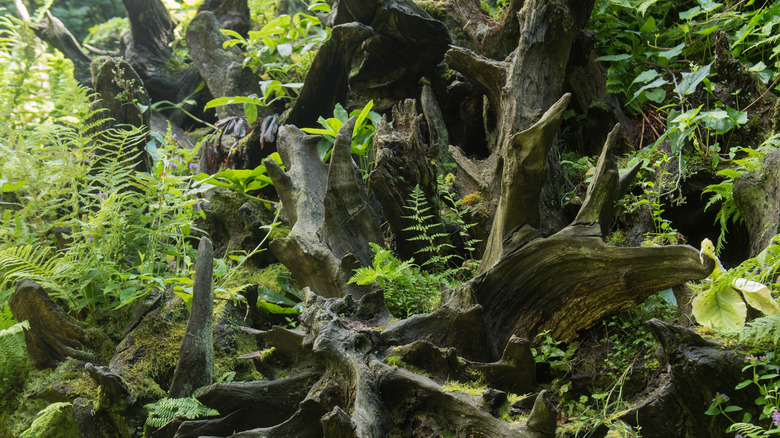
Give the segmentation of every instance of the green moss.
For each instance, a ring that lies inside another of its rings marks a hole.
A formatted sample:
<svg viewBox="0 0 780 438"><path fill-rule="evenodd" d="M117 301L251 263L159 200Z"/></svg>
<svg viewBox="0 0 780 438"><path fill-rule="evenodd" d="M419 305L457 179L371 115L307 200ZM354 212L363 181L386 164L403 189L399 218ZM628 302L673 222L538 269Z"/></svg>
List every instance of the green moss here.
<svg viewBox="0 0 780 438"><path fill-rule="evenodd" d="M436 1L419 0L414 3L427 13L433 18L442 21L446 19L446 11L444 6L444 2Z"/></svg>
<svg viewBox="0 0 780 438"><path fill-rule="evenodd" d="M488 389L487 386L478 382L471 382L463 383L455 381L447 381L442 387L443 391L454 392L462 392L474 396L481 396Z"/></svg>
<svg viewBox="0 0 780 438"><path fill-rule="evenodd" d="M396 369L400 367L404 368L408 368L408 365L402 360L400 356L389 356L384 359L383 358L383 362L391 366Z"/></svg>

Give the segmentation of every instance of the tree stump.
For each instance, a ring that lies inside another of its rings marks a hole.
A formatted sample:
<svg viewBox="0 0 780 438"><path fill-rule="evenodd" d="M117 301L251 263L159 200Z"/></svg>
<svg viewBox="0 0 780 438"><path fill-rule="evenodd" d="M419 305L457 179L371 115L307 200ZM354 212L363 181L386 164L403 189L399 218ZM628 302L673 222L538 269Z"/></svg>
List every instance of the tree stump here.
<svg viewBox="0 0 780 438"><path fill-rule="evenodd" d="M24 333L28 352L36 367L41 369L56 367L60 362L69 357L87 361L94 360L94 356L89 345L89 340L83 329L74 318L64 312L61 307L53 301L42 287L32 280L23 279L17 282L14 292L9 299L9 306L14 317L18 321L28 321L30 326Z"/></svg>
<svg viewBox="0 0 780 438"><path fill-rule="evenodd" d="M214 361L212 321L213 317L213 294L212 290L213 278L213 250L211 241L206 237L202 237L198 249L198 256L196 262L193 289L192 308L180 350L179 358L168 394L169 398L179 398L191 396L196 388L212 384Z"/></svg>

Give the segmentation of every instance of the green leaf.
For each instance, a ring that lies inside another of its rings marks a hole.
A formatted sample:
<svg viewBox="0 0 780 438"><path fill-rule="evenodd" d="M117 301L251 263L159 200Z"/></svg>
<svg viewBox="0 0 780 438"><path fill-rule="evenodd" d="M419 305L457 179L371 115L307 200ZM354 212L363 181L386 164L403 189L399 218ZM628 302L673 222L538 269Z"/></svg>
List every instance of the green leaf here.
<svg viewBox="0 0 780 438"><path fill-rule="evenodd" d="M601 56L597 58L596 57L596 61L620 61L627 60L631 58L631 54L620 54L616 55L611 55Z"/></svg>
<svg viewBox="0 0 780 438"><path fill-rule="evenodd" d="M301 312L294 308L288 308L280 306L277 304L273 303L260 299L257 303L257 307L264 309L270 313L275 314L298 314Z"/></svg>
<svg viewBox="0 0 780 438"><path fill-rule="evenodd" d="M288 43L284 43L276 46L276 49L278 53L282 56L286 58L291 56L293 52L292 44Z"/></svg>
<svg viewBox="0 0 780 438"><path fill-rule="evenodd" d="M681 43L673 48L656 53L660 57L670 60L675 57L681 54L685 46L685 43Z"/></svg>
<svg viewBox="0 0 780 438"><path fill-rule="evenodd" d="M696 296L692 302L693 314L697 321L703 325L719 331L729 333L738 331L744 324L746 316L746 306L739 293L732 287L727 286L719 289L713 289Z"/></svg>
<svg viewBox="0 0 780 438"><path fill-rule="evenodd" d="M675 89L676 92L684 96L690 95L695 91L697 87L706 77L710 72L712 63L708 65L704 66L693 72L683 72L682 75L683 79Z"/></svg>
<svg viewBox="0 0 780 438"><path fill-rule="evenodd" d="M284 295L278 293L268 288L258 287L258 298L265 300L265 301L278 304L281 303L288 306L294 306L298 303L292 300L288 297Z"/></svg>
<svg viewBox="0 0 780 438"><path fill-rule="evenodd" d="M645 84L655 79L661 75L655 70L651 69L652 70L646 70L641 73L633 80L631 84L638 83Z"/></svg>
<svg viewBox="0 0 780 438"><path fill-rule="evenodd" d="M247 122L250 126L257 120L258 116L257 105L249 103L244 103L243 106L244 113L247 120Z"/></svg>
<svg viewBox="0 0 780 438"><path fill-rule="evenodd" d="M205 105L204 110L219 106L227 105L232 104L243 104L247 103L261 106L265 106L265 103L261 100L256 98L240 96L234 96L232 97L227 97L215 98L210 101Z"/></svg>
<svg viewBox="0 0 780 438"><path fill-rule="evenodd" d="M649 100L657 103L661 103L665 100L666 96L666 91L661 88L658 88L645 92L645 97Z"/></svg>
<svg viewBox="0 0 780 438"><path fill-rule="evenodd" d="M639 30L643 33L648 33L655 29L656 25L656 20L651 14L643 24Z"/></svg>
<svg viewBox="0 0 780 438"><path fill-rule="evenodd" d="M702 11L701 7L697 6L680 13L679 14L680 19L688 21L694 18L700 14L702 13Z"/></svg>
<svg viewBox="0 0 780 438"><path fill-rule="evenodd" d="M732 286L743 294L746 302L752 307L760 311L766 315L772 315L780 313L780 305L773 299L771 292L766 285L750 280L739 278L733 281Z"/></svg>
<svg viewBox="0 0 780 438"><path fill-rule="evenodd" d="M349 117L347 112L340 103L336 103L334 110L334 118L339 121L340 121L342 125L347 121Z"/></svg>

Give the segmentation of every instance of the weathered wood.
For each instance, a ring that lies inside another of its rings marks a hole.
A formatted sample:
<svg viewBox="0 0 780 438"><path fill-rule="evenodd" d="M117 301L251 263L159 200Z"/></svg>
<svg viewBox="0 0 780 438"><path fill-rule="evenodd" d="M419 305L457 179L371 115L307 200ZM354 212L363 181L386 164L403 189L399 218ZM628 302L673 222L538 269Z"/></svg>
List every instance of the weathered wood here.
<svg viewBox="0 0 780 438"><path fill-rule="evenodd" d="M759 170L742 174L734 180L733 187L734 200L748 229L750 241L750 257L755 257L770 244L774 236L780 233L780 218L777 213L780 209L780 151L774 150L765 154Z"/></svg>
<svg viewBox="0 0 780 438"><path fill-rule="evenodd" d="M413 258L419 263L424 261L425 255L419 252L430 246L428 241L410 239L419 237L421 233L409 229L416 226L430 227L429 235L443 233L444 227L438 211L438 189L436 175L436 167L430 163L436 156L435 147L429 144L424 137L425 127L423 116L417 112L415 100L408 99L392 109L392 124L384 118L376 128L374 140L375 158L375 166L369 177L368 185L382 206L382 212L388 223L393 234L396 252L400 258L406 260ZM414 213L408 208L412 192L418 184L424 196L425 207L430 209L425 213L431 217L422 224L410 217ZM443 238L437 238L436 246L449 242Z"/></svg>
<svg viewBox="0 0 780 438"><path fill-rule="evenodd" d="M744 410L736 413L739 420L745 411L757 418L754 400L760 395L753 385L734 392L735 386L746 378L741 369L745 366L744 358L726 349L722 345L703 338L691 330L666 323L657 319L652 319L646 323L662 348L662 365L669 370L663 376L660 385L640 403L619 417L628 424L641 427L643 436L671 436L689 438L702 438L725 436L724 432L732 422L723 415L706 415L705 411L717 394L727 394L731 405L741 406Z"/></svg>
<svg viewBox="0 0 780 438"><path fill-rule="evenodd" d="M192 20L187 28L186 36L187 46L194 65L200 73L213 97L247 96L251 94L262 95L258 77L248 69L242 67L244 56L238 47L234 46L224 48L222 44L230 38L220 32L221 26L216 16L211 11L204 11L198 13ZM216 107L217 117L221 119L231 116L243 116L243 106L239 104ZM257 112L261 118L273 113L269 107L259 107Z"/></svg>
<svg viewBox="0 0 780 438"><path fill-rule="evenodd" d="M192 309L190 314L179 354L179 358L168 394L170 398L190 397L197 388L208 385L212 383L214 366L214 351L212 325L213 317L213 249L211 241L206 237L202 237L199 245L195 268L195 275L193 287Z"/></svg>
<svg viewBox="0 0 780 438"><path fill-rule="evenodd" d="M246 37L251 27L250 16L250 11L247 0L219 0L215 1L207 1L202 3L198 9L198 12L208 11L212 11L217 18L222 28L229 29L234 31Z"/></svg>
<svg viewBox="0 0 780 438"><path fill-rule="evenodd" d="M359 172L350 155L351 135L355 121L354 116L342 127L337 136L329 165L323 164L316 152L318 137L306 135L294 127L287 125L279 129L279 151L287 170L283 171L274 160L265 160L268 172L287 211L292 229L288 236L271 242L270 247L279 260L289 268L300 285L310 287L318 294L328 297L350 295L361 296L369 291L368 287L347 283L356 268L370 265L373 255L368 242L381 243L383 239L379 226L378 218L367 202L364 186Z"/></svg>
<svg viewBox="0 0 780 438"><path fill-rule="evenodd" d="M47 368L56 367L60 362L69 357L81 360L94 360L94 355L90 347L86 333L74 318L64 312L61 307L54 302L40 285L31 280L24 279L17 282L13 293L10 297L8 303L14 318L18 321L29 321L30 328L24 331L28 354L37 368Z"/></svg>
<svg viewBox="0 0 780 438"><path fill-rule="evenodd" d="M397 96L404 96L410 87L418 89L417 80L441 61L451 41L444 25L431 17L411 0L346 0L341 1L355 20L373 28L374 34L363 43L364 58L355 74L351 77L350 84L353 90L362 93L374 94L381 92L386 95Z"/></svg>
<svg viewBox="0 0 780 438"><path fill-rule="evenodd" d="M484 187L483 197L489 199L505 197L501 193L505 188L501 178L507 178L506 163L514 162L510 157L518 134L530 128L562 95L566 69L572 44L579 30L585 25L593 5L593 0L583 1L558 0L554 1L529 0L522 3L522 7L516 15L520 29L517 50L505 61L497 61L462 48L452 48L446 53L447 64L461 73L471 82L479 85L488 98L489 105L485 114L487 145L491 155L486 160L466 165L467 158L461 154L453 153L460 167L473 167L480 170L468 172L476 187ZM497 206L495 215L500 225L494 223L486 250L487 267L493 263L502 239L492 233L504 234L507 230L503 218L514 216L501 209L509 208L515 211L530 211L532 215L542 215L541 228L547 235L559 230L565 225L556 203L559 196L559 166L554 147L551 143L544 158L547 164L539 163L535 166L551 168L546 172L540 200L533 204Z"/></svg>
<svg viewBox="0 0 780 438"><path fill-rule="evenodd" d="M286 119L286 123L301 127L308 127L316 125L317 118L321 116L326 117L333 112L336 103L346 104L349 74L352 67L352 59L360 44L373 34L371 27L355 22L333 27L330 38L320 47L309 71L306 76L301 92Z"/></svg>

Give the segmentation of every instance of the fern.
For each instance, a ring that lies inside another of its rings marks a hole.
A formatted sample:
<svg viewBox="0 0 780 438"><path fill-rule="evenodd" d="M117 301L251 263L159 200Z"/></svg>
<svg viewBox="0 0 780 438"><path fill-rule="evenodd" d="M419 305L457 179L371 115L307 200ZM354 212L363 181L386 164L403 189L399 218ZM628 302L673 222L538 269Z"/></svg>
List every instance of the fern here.
<svg viewBox="0 0 780 438"><path fill-rule="evenodd" d="M770 344L776 347L780 344L780 314L761 317L749 322L740 332L739 342L749 346L765 346Z"/></svg>
<svg viewBox="0 0 780 438"><path fill-rule="evenodd" d="M144 408L149 410L149 416L146 421L146 425L158 429L164 427L177 417L189 419L193 419L204 416L216 416L220 414L217 410L206 407L193 397L188 398L163 398L154 403L145 405Z"/></svg>
<svg viewBox="0 0 780 438"><path fill-rule="evenodd" d="M35 418L30 427L21 434L19 438L36 438L44 436L55 435L49 430L59 423L58 418L62 413L63 410L71 407L73 403L67 402L57 402L49 405L38 413ZM64 434L68 432L65 431L59 431Z"/></svg>
<svg viewBox="0 0 780 438"><path fill-rule="evenodd" d="M25 321L16 324L4 330L0 330L0 395L3 395L20 382L19 376L20 370L24 369L26 363L27 353L23 329L29 329L29 323Z"/></svg>
<svg viewBox="0 0 780 438"><path fill-rule="evenodd" d="M741 436L745 438L761 438L766 437L771 435L767 430L762 427L748 423L733 423L727 430L727 432L734 432Z"/></svg>
<svg viewBox="0 0 780 438"><path fill-rule="evenodd" d="M38 247L31 245L12 247L0 250L0 288L7 288L9 284L19 279L26 278L36 281L44 287L50 289L61 290L60 286L52 279L58 279L69 266L59 264L61 258L51 255L50 249Z"/></svg>
<svg viewBox="0 0 780 438"><path fill-rule="evenodd" d="M418 254L428 255L427 259L421 263L421 267L429 267L438 272L444 272L447 268L448 261L458 256L450 251L455 247L449 242L449 234L438 230L443 230L442 224L431 220L436 216L430 213L432 207L428 204L424 194L417 183L410 195L409 205L404 206L412 215L402 217L415 221L415 225L406 228L402 231L418 233L407 240L414 241L423 241L428 245L417 251Z"/></svg>
<svg viewBox="0 0 780 438"><path fill-rule="evenodd" d="M421 271L412 261L399 261L392 252L374 243L369 243L374 253L372 266L357 269L349 282L361 285L367 285L376 281L384 291L385 300L391 313L398 317L408 317L414 314L432 312L440 293L441 278Z"/></svg>

